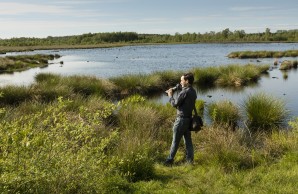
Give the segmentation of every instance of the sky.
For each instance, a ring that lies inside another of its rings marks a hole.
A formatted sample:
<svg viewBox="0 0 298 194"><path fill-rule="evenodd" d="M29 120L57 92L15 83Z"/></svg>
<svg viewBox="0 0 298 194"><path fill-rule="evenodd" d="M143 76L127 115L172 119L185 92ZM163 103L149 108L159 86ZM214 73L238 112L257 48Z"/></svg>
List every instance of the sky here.
<svg viewBox="0 0 298 194"><path fill-rule="evenodd" d="M57 36L78 35L88 33L113 32L131 32L151 34L173 34L178 33L183 34L188 32L193 33L204 33L212 31L218 32L228 28L232 31L239 30L243 30L247 33L251 33L264 32L268 27L273 33L277 30L283 30L298 29L298 0L204 0L104 0L0 0L0 38L3 39L15 37L33 37L44 38L48 36Z"/></svg>

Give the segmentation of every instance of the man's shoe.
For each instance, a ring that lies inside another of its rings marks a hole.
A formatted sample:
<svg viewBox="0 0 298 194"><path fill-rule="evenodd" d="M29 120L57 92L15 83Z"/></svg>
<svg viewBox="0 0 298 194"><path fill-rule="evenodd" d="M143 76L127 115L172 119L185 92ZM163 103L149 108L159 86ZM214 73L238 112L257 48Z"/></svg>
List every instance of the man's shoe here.
<svg viewBox="0 0 298 194"><path fill-rule="evenodd" d="M163 164L166 166L172 166L173 164L173 160L167 159Z"/></svg>

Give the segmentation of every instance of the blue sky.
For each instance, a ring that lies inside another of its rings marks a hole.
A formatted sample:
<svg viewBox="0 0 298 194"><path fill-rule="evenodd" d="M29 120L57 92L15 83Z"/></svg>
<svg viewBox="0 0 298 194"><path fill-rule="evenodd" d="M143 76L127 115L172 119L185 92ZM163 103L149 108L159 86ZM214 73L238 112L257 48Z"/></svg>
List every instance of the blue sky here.
<svg viewBox="0 0 298 194"><path fill-rule="evenodd" d="M55 36L76 35L85 33L110 32L132 32L143 33L174 34L177 32L182 34L187 32L194 33L203 33L213 31L217 32L228 28L232 31L237 30L244 30L248 33L257 32L264 32L267 27L273 32L280 30L298 29L298 0L284 0L280 1L266 0L161 0L53 0L0 0L0 38L23 37L40 37Z"/></svg>

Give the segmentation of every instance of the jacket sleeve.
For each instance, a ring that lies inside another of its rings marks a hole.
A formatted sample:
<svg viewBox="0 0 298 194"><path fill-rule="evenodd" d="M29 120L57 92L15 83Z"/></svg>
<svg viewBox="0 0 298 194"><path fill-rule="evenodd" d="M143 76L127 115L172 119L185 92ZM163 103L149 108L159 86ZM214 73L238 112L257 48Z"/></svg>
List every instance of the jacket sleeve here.
<svg viewBox="0 0 298 194"><path fill-rule="evenodd" d="M176 108L180 106L184 101L184 100L186 97L187 92L185 91L181 91L178 95L177 99L174 99L173 95L169 100L169 101L172 106Z"/></svg>

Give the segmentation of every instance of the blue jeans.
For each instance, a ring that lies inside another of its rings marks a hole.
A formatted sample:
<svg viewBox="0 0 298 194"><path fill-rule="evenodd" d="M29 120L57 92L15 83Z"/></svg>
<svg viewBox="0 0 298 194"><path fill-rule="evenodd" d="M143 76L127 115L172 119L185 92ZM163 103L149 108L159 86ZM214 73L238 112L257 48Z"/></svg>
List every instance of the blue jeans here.
<svg viewBox="0 0 298 194"><path fill-rule="evenodd" d="M191 132L189 129L190 124L190 120L189 118L185 118L177 117L174 123L173 130L173 138L170 150L170 153L167 159L167 160L172 161L173 161L179 146L180 141L182 137L183 137L186 148L186 158L187 162L193 162L194 157L194 153L192 141L191 136Z"/></svg>

